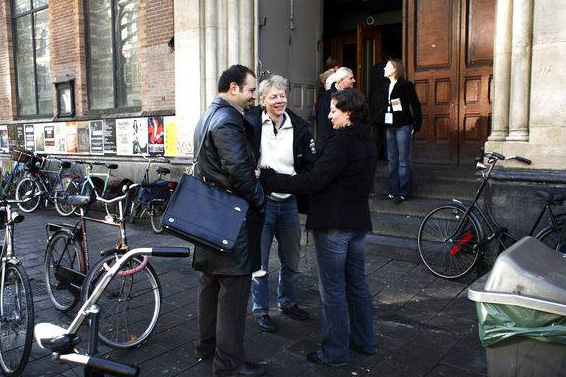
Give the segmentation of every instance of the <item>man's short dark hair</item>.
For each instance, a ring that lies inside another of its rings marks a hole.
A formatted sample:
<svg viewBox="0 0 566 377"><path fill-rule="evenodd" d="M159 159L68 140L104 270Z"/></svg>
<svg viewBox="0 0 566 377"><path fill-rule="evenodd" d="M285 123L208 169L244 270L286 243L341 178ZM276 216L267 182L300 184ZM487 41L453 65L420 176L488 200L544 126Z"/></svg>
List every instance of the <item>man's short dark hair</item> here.
<svg viewBox="0 0 566 377"><path fill-rule="evenodd" d="M248 74L255 76L254 72L249 68L245 66L237 64L232 66L223 72L220 77L218 83L218 93L226 93L229 89L232 82L236 83L240 88L244 85Z"/></svg>

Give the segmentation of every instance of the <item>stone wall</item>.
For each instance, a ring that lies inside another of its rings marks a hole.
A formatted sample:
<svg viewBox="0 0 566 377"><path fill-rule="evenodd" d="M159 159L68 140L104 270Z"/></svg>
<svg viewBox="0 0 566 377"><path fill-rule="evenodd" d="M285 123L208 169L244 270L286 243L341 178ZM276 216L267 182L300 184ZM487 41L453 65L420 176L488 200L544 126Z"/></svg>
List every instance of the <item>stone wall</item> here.
<svg viewBox="0 0 566 377"><path fill-rule="evenodd" d="M512 2L500 0L498 4L494 73L495 89L493 131L486 146L486 150L495 150L507 155L520 155L530 158L534 162L528 169L541 169L566 170L566 71L563 64L566 59L566 30L563 26L566 22L566 8L561 0L536 1L528 0L519 0ZM513 119L519 113L526 113L527 124L526 133L522 139L513 137ZM517 96L513 94L514 75L521 74L529 80L517 86L515 93L527 89L523 95ZM525 167L515 163L505 163L507 167ZM532 30L531 34L524 34L525 30ZM510 23L509 15L513 16ZM523 54L518 54L521 49Z"/></svg>

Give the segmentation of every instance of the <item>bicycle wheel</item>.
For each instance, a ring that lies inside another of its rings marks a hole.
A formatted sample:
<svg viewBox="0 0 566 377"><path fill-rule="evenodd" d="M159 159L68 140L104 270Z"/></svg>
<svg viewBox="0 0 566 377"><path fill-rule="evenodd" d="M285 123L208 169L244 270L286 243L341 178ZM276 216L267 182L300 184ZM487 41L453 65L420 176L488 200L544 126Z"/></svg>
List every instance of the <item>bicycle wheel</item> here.
<svg viewBox="0 0 566 377"><path fill-rule="evenodd" d="M543 243L549 247L555 250L559 244L561 244L560 240L560 236L561 232L564 232L564 228L566 225L566 221L562 220L558 220L557 229L550 225L542 229L535 237Z"/></svg>
<svg viewBox="0 0 566 377"><path fill-rule="evenodd" d="M164 204L162 203L157 203L159 204L154 204L152 205L152 209L150 213L150 216L152 228L154 232L159 234L163 233L163 227L161 223L162 218L166 208Z"/></svg>
<svg viewBox="0 0 566 377"><path fill-rule="evenodd" d="M100 307L101 311L99 326L99 339L104 343L113 348L126 349L135 347L147 339L155 327L158 319L161 303L161 290L157 274L147 261L142 263L142 259L135 258L128 261L112 279L96 303ZM118 258L115 254L102 258L88 273L83 288L83 299L86 300L108 268L114 264Z"/></svg>
<svg viewBox="0 0 566 377"><path fill-rule="evenodd" d="M30 213L36 210L40 204L41 196L41 190L35 180L29 177L28 177L21 180L17 186L15 195L17 200L23 200L29 198L33 198L28 201L22 203L18 203L18 207L25 213Z"/></svg>
<svg viewBox="0 0 566 377"><path fill-rule="evenodd" d="M2 295L2 317L0 323L0 331L1 335L0 348L0 364L5 375L10 376L19 376L26 365L30 355L33 337L34 315L33 302L30 281L22 265L18 263L14 264L10 263L5 264L5 277Z"/></svg>
<svg viewBox="0 0 566 377"><path fill-rule="evenodd" d="M80 246L76 240L71 238L71 234L64 232L59 232L54 234L48 243L45 257L44 266L45 282L49 298L55 307L62 312L66 312L72 309L78 302L80 298L80 291L84 277L85 271L81 271L79 264L78 255L80 251Z"/></svg>
<svg viewBox="0 0 566 377"><path fill-rule="evenodd" d="M129 211L128 217L128 221L132 224L133 224L138 216L140 205L139 201L136 199L134 199L134 200L131 204Z"/></svg>
<svg viewBox="0 0 566 377"><path fill-rule="evenodd" d="M465 211L455 206L444 206L435 209L426 216L420 226L417 242L421 259L429 270L437 276L448 279L454 279L466 275L476 263L480 253L479 246L481 239L480 229L469 215L464 217Z"/></svg>
<svg viewBox="0 0 566 377"><path fill-rule="evenodd" d="M66 178L62 180L62 185L64 190L56 193L56 197L54 203L56 209L59 214L66 217L74 213L75 207L68 203L67 198L73 195L77 195L79 191L79 187L77 183L70 178Z"/></svg>

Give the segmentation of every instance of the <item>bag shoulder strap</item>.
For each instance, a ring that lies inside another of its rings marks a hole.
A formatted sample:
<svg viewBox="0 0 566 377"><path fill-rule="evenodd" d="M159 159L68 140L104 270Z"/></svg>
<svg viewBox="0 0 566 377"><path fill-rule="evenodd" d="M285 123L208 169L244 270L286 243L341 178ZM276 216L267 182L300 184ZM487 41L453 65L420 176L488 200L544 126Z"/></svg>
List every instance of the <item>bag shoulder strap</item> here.
<svg viewBox="0 0 566 377"><path fill-rule="evenodd" d="M219 107L216 107L212 113L206 118L206 122L203 128L202 134L197 153L196 154L194 160L194 161L195 166L197 162L205 140L207 135L208 135L210 124L211 119L212 119Z"/></svg>

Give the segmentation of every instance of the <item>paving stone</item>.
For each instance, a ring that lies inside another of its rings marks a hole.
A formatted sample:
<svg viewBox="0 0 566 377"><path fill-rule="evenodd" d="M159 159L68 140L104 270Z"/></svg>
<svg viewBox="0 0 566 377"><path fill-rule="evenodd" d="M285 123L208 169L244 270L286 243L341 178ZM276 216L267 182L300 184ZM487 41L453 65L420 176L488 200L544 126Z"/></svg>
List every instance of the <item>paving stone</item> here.
<svg viewBox="0 0 566 377"><path fill-rule="evenodd" d="M420 262L416 250L380 245L368 245L366 251L366 273L375 308L375 333L378 352L374 355L359 355L351 352L350 366L340 368L311 364L305 358L306 354L315 350L320 342L321 304L318 289L316 261L311 235L303 232L303 242L308 238L309 245L302 244L300 265L301 273L296 289L299 305L309 311L311 318L307 321L295 321L281 314L277 309L275 302L279 264L275 243L271 253L270 268L271 315L281 329L275 333L264 333L256 326L249 301L245 335L246 353L251 360L263 359L267 364L269 376L277 377L312 376L394 376L460 376L464 377L483 376L487 374L485 351L479 342L475 306L466 297L466 288L475 278L473 274L465 279L450 281L435 277ZM199 274L191 269L192 258L151 258L151 262L159 276L162 290L162 311L154 333L140 347L130 350L114 350L99 343L99 354L121 361L136 363L141 366L142 376L179 376L186 377L211 376L211 360L199 363L193 356L197 331L196 300ZM61 219L51 209L41 210L26 217L27 228L16 233L16 247L32 280L36 322L49 322L66 327L77 313L78 307L67 313L61 313L53 307L44 289L43 262L46 240L44 223L61 221L73 223L75 219ZM30 361L23 373L22 377L56 376L73 377L82 375L82 370L53 362L48 352L34 344ZM128 225L128 239L132 247L145 247L159 245L173 245L186 246L186 242L168 234L156 235L151 232L148 221L141 221L132 226ZM115 245L116 235L100 224L88 224L92 264L98 257L98 250ZM78 348L84 350L88 343L88 326L85 322L79 332L82 342Z"/></svg>

